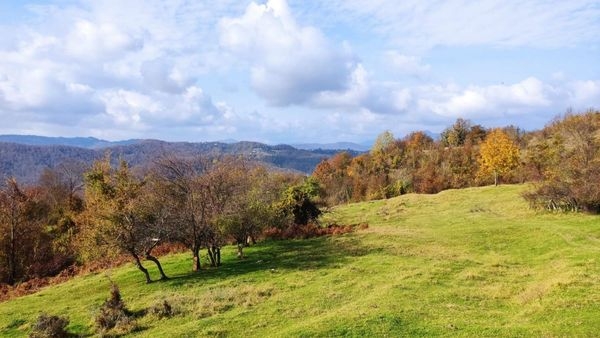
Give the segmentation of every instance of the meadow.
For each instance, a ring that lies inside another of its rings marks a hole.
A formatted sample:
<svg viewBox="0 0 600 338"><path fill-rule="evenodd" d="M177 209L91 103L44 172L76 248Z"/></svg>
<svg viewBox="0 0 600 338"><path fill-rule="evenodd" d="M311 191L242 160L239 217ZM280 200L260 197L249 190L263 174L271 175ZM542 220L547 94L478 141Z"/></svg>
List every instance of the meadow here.
<svg viewBox="0 0 600 338"><path fill-rule="evenodd" d="M600 330L600 219L595 215L541 212L531 209L520 195L529 188L526 184L444 191L435 195L410 194L390 199L344 205L332 209L323 216L322 223L354 224L368 223L369 227L353 233L302 240L266 241L245 249L247 259L237 260L234 247L223 248L223 266L193 274L190 254L186 252L161 258L165 271L172 279L146 285L139 271L131 264L100 273L85 275L27 296L0 303L0 337L26 337L40 312L68 316L70 332L85 336L95 335L93 316L109 294L111 279L118 285L127 307L136 314L137 329L125 336L138 337L254 336L259 337L390 336L597 336ZM147 310L167 300L176 313L170 318L159 318Z"/></svg>

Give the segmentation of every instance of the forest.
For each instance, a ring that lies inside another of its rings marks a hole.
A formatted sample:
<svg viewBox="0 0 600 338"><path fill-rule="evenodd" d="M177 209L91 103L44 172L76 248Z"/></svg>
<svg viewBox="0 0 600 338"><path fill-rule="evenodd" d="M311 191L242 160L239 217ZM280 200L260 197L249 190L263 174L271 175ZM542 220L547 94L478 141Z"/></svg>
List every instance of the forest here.
<svg viewBox="0 0 600 338"><path fill-rule="evenodd" d="M600 212L600 118L600 112L591 110L580 114L568 113L555 119L541 130L528 132L513 126L489 129L460 118L442 133L438 141L421 132L415 132L398 140L388 131L381 133L370 151L356 156L342 152L322 161L310 176L275 170L241 157L225 156L218 158L164 156L155 159L152 166L132 167L124 160L115 166L108 155L88 167L68 161L56 167L45 169L36 184L25 185L11 177L0 185L0 278L3 292L27 280L57 275L82 266L109 266L127 259L133 262L146 282L152 282L146 264L155 264L164 280L170 273L162 269L159 254L176 250L184 250L190 253L190 266L193 271L201 271L204 264L217 269L221 264L221 247L230 244L236 245L239 259L244 258L244 248L264 238L288 238L307 237L347 230L352 227L319 223L319 215L329 207L350 202L384 199L410 193L434 194L443 190L498 184L531 182L524 197L532 208L563 212Z"/></svg>

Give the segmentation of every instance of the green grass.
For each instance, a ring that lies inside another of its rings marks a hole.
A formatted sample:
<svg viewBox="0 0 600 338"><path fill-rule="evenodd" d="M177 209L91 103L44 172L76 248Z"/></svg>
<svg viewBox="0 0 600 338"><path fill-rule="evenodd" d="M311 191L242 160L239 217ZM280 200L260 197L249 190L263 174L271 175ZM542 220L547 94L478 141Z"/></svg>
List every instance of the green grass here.
<svg viewBox="0 0 600 338"><path fill-rule="evenodd" d="M288 336L311 337L334 336L543 336L547 337L597 336L600 329L600 217L591 215L541 213L530 210L520 196L527 186L502 186L448 191L435 195L408 195L393 199L353 204L336 208L324 218L341 223L368 223L370 228L350 234L306 240L265 242L247 249L248 259L236 260L234 247L225 248L223 267L190 274L191 260L188 253L163 258L165 270L173 279L146 285L140 273L131 265L106 272L120 286L126 305L139 313L166 299L180 312L171 319L159 319L148 314L137 318L140 329L129 335L138 337L253 336ZM68 316L71 320L70 331L85 335L94 334L92 316L109 293L109 282L104 273L77 278L34 294L0 304L0 336L26 336L40 311Z"/></svg>

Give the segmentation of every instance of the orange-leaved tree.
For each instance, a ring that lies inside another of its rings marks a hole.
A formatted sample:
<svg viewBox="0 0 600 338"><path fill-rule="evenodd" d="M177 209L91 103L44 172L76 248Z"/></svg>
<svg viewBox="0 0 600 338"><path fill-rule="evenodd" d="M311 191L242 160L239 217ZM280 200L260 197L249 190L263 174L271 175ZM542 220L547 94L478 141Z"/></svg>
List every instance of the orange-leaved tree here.
<svg viewBox="0 0 600 338"><path fill-rule="evenodd" d="M505 132L500 129L494 129L486 137L480 148L480 156L478 161L480 166L479 171L479 177L485 177L491 175L494 177L494 184L498 186L498 178L506 175L518 166L519 162L519 148L509 137Z"/></svg>

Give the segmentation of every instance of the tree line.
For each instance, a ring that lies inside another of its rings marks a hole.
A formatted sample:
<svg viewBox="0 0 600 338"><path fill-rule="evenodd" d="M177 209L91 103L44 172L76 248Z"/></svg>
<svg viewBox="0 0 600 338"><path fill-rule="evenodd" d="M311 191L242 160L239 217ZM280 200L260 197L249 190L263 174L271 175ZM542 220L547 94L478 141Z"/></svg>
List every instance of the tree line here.
<svg viewBox="0 0 600 338"><path fill-rule="evenodd" d="M204 263L216 268L221 265L221 248L226 244L236 244L239 258L244 256L243 247L260 238L265 229L302 226L316 219L320 212L316 205L320 193L317 184L301 175L272 170L239 157L222 157L218 159L199 158L161 157L150 169L131 168L125 160L115 166L108 155L88 168L79 163L66 163L54 169L46 169L35 185L25 186L10 178L0 185L0 258L4 264L0 264L0 282L11 285L31 278L54 275L71 265L116 259L118 255L127 255L143 274L146 281L152 282L145 262L156 265L162 279L169 278L154 253L159 245L178 243L186 247L191 253L193 271L199 271ZM206 252L203 260L201 251Z"/></svg>
<svg viewBox="0 0 600 338"><path fill-rule="evenodd" d="M392 197L411 192L420 193L435 193L447 189L454 189L492 184L533 182L533 188L524 196L533 207L554 210L566 210L600 212L600 187L597 183L600 177L600 112L591 110L580 114L569 112L553 120L541 130L527 132L513 126L489 129L460 118L442 132L439 140L434 140L423 131L414 132L398 140L388 131L379 135L370 152L355 157L343 152L321 162L316 168L312 175L323 187L325 200L330 204L336 204Z"/></svg>

